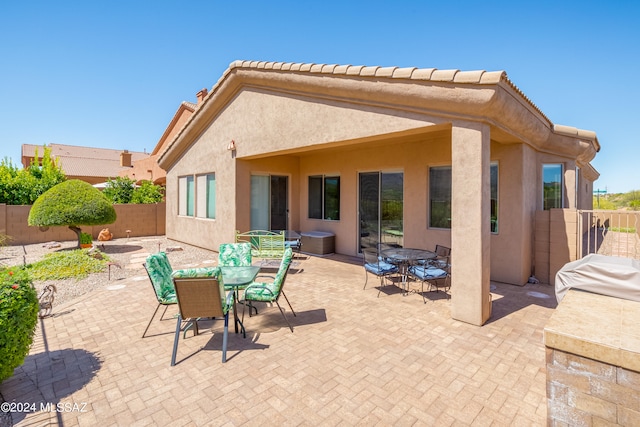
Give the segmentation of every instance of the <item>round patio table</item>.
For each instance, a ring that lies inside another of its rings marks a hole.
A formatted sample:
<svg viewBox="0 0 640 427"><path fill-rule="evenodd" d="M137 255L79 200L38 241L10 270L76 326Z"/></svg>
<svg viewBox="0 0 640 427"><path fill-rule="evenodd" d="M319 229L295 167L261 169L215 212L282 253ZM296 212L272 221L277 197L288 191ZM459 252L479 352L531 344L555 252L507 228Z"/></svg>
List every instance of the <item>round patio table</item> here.
<svg viewBox="0 0 640 427"><path fill-rule="evenodd" d="M380 251L380 255L389 262L398 265L402 280L403 295L407 295L408 293L407 275L408 267L412 264L418 261L424 261L436 258L436 253L432 251L413 248L391 248Z"/></svg>

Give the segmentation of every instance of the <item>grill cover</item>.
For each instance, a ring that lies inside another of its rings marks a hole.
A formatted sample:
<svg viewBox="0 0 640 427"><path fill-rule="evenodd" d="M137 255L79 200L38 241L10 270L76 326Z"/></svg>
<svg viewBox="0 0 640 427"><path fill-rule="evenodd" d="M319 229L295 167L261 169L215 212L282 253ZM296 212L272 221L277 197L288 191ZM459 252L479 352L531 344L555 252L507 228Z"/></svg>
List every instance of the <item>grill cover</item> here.
<svg viewBox="0 0 640 427"><path fill-rule="evenodd" d="M596 254L590 254L578 260L566 264L556 273L555 287L556 297L559 304L570 287L594 293L640 302L640 261L634 259L608 256Z"/></svg>

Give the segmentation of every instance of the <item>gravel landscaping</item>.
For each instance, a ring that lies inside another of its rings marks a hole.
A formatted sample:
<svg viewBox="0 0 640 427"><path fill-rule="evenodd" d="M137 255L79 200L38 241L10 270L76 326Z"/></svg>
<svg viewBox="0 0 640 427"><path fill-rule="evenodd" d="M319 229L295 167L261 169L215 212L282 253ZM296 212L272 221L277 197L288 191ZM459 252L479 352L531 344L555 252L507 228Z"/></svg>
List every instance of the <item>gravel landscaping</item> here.
<svg viewBox="0 0 640 427"><path fill-rule="evenodd" d="M50 284L55 285L57 290L54 302L54 307L72 300L94 290L105 286L114 285L124 279L135 276L147 276L142 264L146 255L160 251L166 251L174 269L195 264L212 264L212 260L217 260L217 253L212 251L192 246L168 239L164 236L149 236L137 238L120 238L105 242L93 242L95 246L108 257L112 264L110 275L108 269L100 273L93 273L83 279L73 279L38 281L34 283L39 296L44 287ZM40 260L47 254L59 251L76 249L77 241L65 241L0 247L0 267L4 267L28 264Z"/></svg>

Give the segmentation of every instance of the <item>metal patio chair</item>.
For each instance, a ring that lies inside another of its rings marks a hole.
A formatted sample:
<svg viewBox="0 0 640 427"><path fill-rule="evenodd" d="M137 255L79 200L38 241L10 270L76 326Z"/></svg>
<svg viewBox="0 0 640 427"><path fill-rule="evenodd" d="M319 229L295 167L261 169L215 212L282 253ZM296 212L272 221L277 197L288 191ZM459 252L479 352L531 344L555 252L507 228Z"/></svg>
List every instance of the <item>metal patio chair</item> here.
<svg viewBox="0 0 640 427"><path fill-rule="evenodd" d="M177 304L175 289L171 275L173 271L165 252L160 252L148 256L145 263L143 264L148 275L156 297L158 304L141 337L144 338L161 305L165 307L160 319L163 320L163 317L169 305Z"/></svg>
<svg viewBox="0 0 640 427"><path fill-rule="evenodd" d="M219 245L218 266L248 266L252 265L252 247L250 243L242 242L244 243L224 243Z"/></svg>
<svg viewBox="0 0 640 427"><path fill-rule="evenodd" d="M427 301L425 293L425 283L429 283L429 291L433 291L434 287L437 292L439 288L443 288L445 295L449 298L449 293L451 282L451 266L449 260L449 256L441 260L441 264L437 266L427 264L410 266L407 273L412 277L420 281L422 286L421 290L425 305Z"/></svg>
<svg viewBox="0 0 640 427"><path fill-rule="evenodd" d="M222 349L222 363L226 362L226 356L228 337L228 330L229 312L232 308L234 295L233 291L226 292L220 278L220 272L219 268L207 269L196 269L178 270L173 273L173 278L179 310L176 327L171 362L171 366L175 365L180 333L185 333L193 325L195 335L199 334L197 320L205 318L220 318L224 320L224 327Z"/></svg>
<svg viewBox="0 0 640 427"><path fill-rule="evenodd" d="M295 317L296 315L283 289L291 261L293 256L293 252L291 248L286 248L280 266L272 282L264 282L254 281L245 288L244 293L244 301L242 317L242 323L244 323L244 315L245 307L253 302L258 302L275 303L283 316L292 333L293 331L292 326L287 318L283 309L279 303L279 299L282 294Z"/></svg>
<svg viewBox="0 0 640 427"><path fill-rule="evenodd" d="M365 289L368 281L368 275L372 274L380 278L380 284L381 288L385 285L384 280L394 273L395 275L399 271L397 266L388 262L381 256L379 251L374 249L362 248L365 273L365 283L363 289Z"/></svg>

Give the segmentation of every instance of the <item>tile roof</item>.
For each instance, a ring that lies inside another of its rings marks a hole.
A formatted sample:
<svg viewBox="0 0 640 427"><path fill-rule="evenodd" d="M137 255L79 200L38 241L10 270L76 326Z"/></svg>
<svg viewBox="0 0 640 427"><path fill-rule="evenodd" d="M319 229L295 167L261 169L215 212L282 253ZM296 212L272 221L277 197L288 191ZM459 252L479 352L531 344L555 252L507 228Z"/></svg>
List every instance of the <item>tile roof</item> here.
<svg viewBox="0 0 640 427"><path fill-rule="evenodd" d="M120 155L124 150L77 146L50 143L46 146L51 149L51 156L58 159L62 168L66 175L73 176L102 177L117 177L120 171L130 168L120 166ZM22 144L22 157L34 157L36 149L38 150L38 155L42 156L44 150L44 146L28 144ZM129 151L132 156L132 162L146 158L151 154L141 152Z"/></svg>
<svg viewBox="0 0 640 427"><path fill-rule="evenodd" d="M549 140L556 136L588 139L594 150L584 148L577 142L563 150L574 149L583 152L582 157L583 163L591 160L600 147L594 132L554 124L508 77L506 71L488 71L482 70L462 71L457 69L441 70L435 68L397 67L279 62L237 60L232 62L216 82L193 114L159 156L158 163L167 168L187 148L181 147L181 141L188 136L192 137L205 126L204 118L209 110L206 105L220 94L225 93L225 82L232 81L232 75L242 75L243 70L249 72L241 78L252 79L248 76L251 71L274 74L261 81L259 76L250 84L259 84L271 79L277 85L289 80L295 81L296 87L307 84L307 80L297 79L292 75L306 75L329 76L360 81L409 83L415 82L419 87L421 82L433 87L440 86L474 90L501 88L505 96L493 98L491 105L493 118L503 119L502 113L498 110L512 99L520 104L541 122L541 127L532 126L523 116L516 113L504 117L509 123L505 126L512 127L517 126L519 131L525 133L529 142L541 146L548 144L564 145L559 139ZM464 103L464 99L452 96L446 100L445 92L437 92L437 101L451 102L450 108L458 109ZM275 74L290 72L292 79ZM404 93L400 88L395 100L401 99ZM486 99L478 101L486 107L491 103ZM464 106L469 114L470 104ZM551 135L542 129L552 130ZM194 135L188 134L192 128ZM339 91L333 87L333 93Z"/></svg>
<svg viewBox="0 0 640 427"><path fill-rule="evenodd" d="M426 81L463 84L492 84L503 83L509 86L514 90L530 105L551 124L551 120L509 79L505 71L487 71L483 70L461 71L456 69L446 70L440 70L435 68L399 67L393 66L389 67L373 66L303 63L275 62L241 60L237 60L232 62L209 93L211 96L215 91L215 87L220 83L235 69L240 68L274 70L297 72L379 78L404 79L420 81Z"/></svg>

